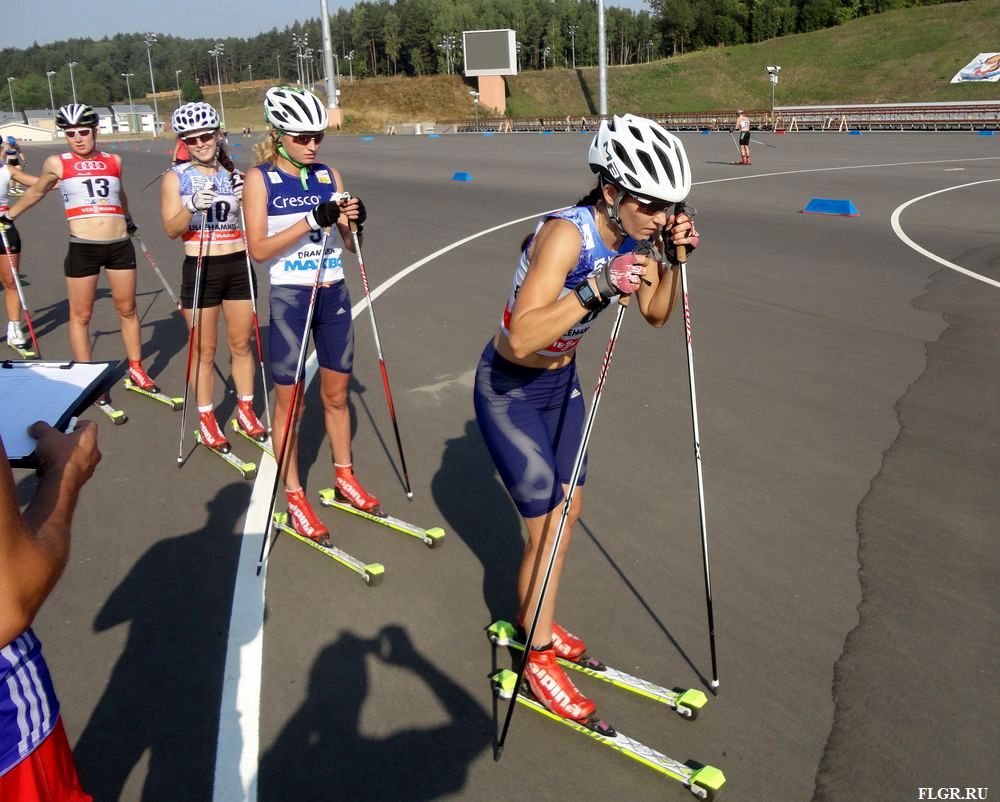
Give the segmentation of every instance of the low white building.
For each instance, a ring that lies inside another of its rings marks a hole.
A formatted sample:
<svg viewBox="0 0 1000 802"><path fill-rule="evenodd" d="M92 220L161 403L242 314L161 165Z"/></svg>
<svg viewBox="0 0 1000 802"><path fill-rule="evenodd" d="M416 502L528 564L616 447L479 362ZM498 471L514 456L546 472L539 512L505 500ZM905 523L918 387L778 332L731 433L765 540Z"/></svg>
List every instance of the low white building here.
<svg viewBox="0 0 1000 802"><path fill-rule="evenodd" d="M95 107L95 111L99 116L98 134L113 134L115 130L115 119L110 108L106 107Z"/></svg>
<svg viewBox="0 0 1000 802"><path fill-rule="evenodd" d="M122 133L154 133L154 111L148 104L114 104L110 107L114 117L116 131Z"/></svg>
<svg viewBox="0 0 1000 802"><path fill-rule="evenodd" d="M17 121L8 122L0 122L0 140L6 139L7 136L13 136L20 142L33 142L48 143L58 138L53 130Z"/></svg>

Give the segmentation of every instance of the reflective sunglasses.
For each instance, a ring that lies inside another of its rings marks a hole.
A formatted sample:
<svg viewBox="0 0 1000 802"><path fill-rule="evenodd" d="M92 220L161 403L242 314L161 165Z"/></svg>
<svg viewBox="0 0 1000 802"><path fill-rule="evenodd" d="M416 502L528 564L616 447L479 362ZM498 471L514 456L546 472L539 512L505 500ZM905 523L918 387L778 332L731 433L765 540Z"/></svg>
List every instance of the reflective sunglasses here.
<svg viewBox="0 0 1000 802"><path fill-rule="evenodd" d="M669 216L671 208L675 204L667 202L656 202L646 203L633 196L631 196L636 202L640 213L651 217L661 213L661 212Z"/></svg>
<svg viewBox="0 0 1000 802"><path fill-rule="evenodd" d="M216 136L216 132L207 132L205 133L181 138L184 143L189 146L194 146L214 140Z"/></svg>
<svg viewBox="0 0 1000 802"><path fill-rule="evenodd" d="M325 133L320 132L318 133L292 134L286 134L294 143L301 146L305 146L314 141L317 145L321 143L325 137Z"/></svg>
<svg viewBox="0 0 1000 802"><path fill-rule="evenodd" d="M92 129L88 128L83 128L79 129L65 129L64 133L67 138L84 138L92 133Z"/></svg>

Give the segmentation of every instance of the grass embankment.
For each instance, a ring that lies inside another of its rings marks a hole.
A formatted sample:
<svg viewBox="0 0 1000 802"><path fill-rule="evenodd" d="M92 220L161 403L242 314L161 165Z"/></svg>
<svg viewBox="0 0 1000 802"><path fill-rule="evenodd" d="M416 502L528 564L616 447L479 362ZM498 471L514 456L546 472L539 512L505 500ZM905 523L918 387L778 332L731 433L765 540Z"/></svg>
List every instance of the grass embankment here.
<svg viewBox="0 0 1000 802"><path fill-rule="evenodd" d="M951 77L977 53L997 50L1000 43L1000 0L968 0L964 2L900 10L855 20L839 27L747 45L710 49L641 65L608 67L608 104L610 113L719 110L740 107L760 110L770 108L771 89L764 65L782 65L776 96L778 105L794 104L959 101L1000 99L1000 88L995 84L949 84ZM380 132L390 123L472 118L473 111L467 90L475 84L457 75L343 80L341 100L347 133ZM578 71L564 69L528 72L508 78L508 116L555 116L595 114L599 100L598 68L583 67ZM224 93L227 125L231 133L251 124L256 132L262 129L263 86ZM205 99L215 105L218 99L209 89ZM174 109L160 103L162 116Z"/></svg>

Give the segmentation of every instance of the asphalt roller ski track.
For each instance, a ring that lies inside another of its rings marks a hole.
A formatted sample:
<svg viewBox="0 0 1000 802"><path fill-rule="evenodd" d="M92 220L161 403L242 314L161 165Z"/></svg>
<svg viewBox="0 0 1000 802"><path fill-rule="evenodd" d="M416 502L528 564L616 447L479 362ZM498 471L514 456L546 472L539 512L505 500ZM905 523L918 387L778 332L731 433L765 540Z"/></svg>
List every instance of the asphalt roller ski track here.
<svg viewBox="0 0 1000 802"><path fill-rule="evenodd" d="M692 194L704 240L689 269L721 687L696 722L582 676L578 682L617 729L675 758L717 765L729 778L723 798L735 800L912 800L925 788L998 787L997 679L998 361L996 205L1000 139L967 134L757 135L751 167L730 166L735 150L728 135L683 134L698 184ZM117 388L112 396L131 421L114 428L97 412L104 460L77 508L71 564L37 620L85 787L99 800L500 799L580 796L636 800L688 799L686 789L527 710L517 710L502 762L493 763L494 703L486 678L494 660L482 628L513 610L514 575L522 543L518 519L492 468L473 418L470 387L477 356L496 327L521 240L534 222L509 223L572 202L590 188L585 135L330 138L322 150L371 210L363 253L373 288L412 267L375 302L415 499L405 500L367 315L358 316L354 408L356 469L392 514L448 533L437 549L330 509L320 512L343 550L387 567L378 588L287 537L277 541L266 572L266 610L234 600L234 588L252 589L262 514L246 515L254 487L199 447L177 469L178 413ZM559 618L609 664L667 686L705 688L710 672L681 316L655 331L630 312L626 317L594 434L585 500L561 592ZM67 357L63 214L52 196L19 220L27 292L46 358ZM140 253L140 311L147 368L169 394L183 391L186 331ZM140 192L169 162L164 145L120 145L132 208L146 244L177 288L181 250L159 229L158 185ZM312 494L332 481L314 385L310 388L300 456ZM118 359L122 349L111 299L103 289L92 324L96 358ZM589 400L611 321L608 316L579 351L581 379ZM800 214L811 197L852 199L858 218ZM346 268L354 302L363 298L354 262ZM29 171L55 148L28 147ZM217 383L221 420L234 398ZM240 167L250 164L248 140L237 140ZM248 443L235 442L240 456L262 462ZM471 184L451 181L455 171L471 172ZM17 472L23 498L33 480Z"/></svg>

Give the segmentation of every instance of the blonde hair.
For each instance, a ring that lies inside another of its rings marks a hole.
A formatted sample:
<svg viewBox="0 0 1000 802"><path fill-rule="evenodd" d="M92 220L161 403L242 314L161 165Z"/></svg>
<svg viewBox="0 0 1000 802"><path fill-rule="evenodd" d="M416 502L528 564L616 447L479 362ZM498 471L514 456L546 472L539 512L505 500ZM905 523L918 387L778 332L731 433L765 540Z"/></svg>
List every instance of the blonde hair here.
<svg viewBox="0 0 1000 802"><path fill-rule="evenodd" d="M266 163L272 166L275 166L280 156L277 149L277 143L280 133L276 128L271 128L258 143L254 145L253 152L255 163L260 164Z"/></svg>

